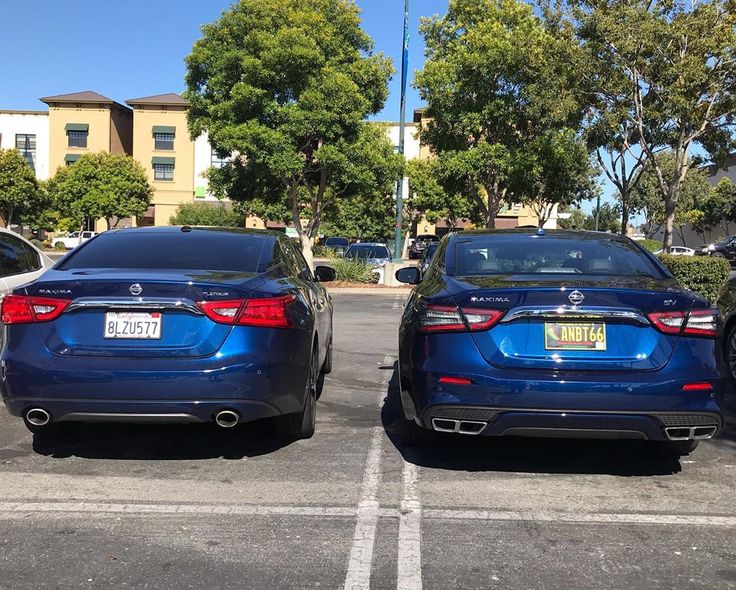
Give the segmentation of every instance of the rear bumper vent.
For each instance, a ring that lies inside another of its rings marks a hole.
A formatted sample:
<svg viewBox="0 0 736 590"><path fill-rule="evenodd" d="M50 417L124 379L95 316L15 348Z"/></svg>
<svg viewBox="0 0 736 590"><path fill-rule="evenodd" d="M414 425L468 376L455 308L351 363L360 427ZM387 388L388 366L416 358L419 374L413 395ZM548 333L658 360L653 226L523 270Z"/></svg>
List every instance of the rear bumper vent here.
<svg viewBox="0 0 736 590"><path fill-rule="evenodd" d="M666 427L681 427L708 426L714 425L720 428L721 422L720 416L714 414L685 414L659 414L654 416Z"/></svg>

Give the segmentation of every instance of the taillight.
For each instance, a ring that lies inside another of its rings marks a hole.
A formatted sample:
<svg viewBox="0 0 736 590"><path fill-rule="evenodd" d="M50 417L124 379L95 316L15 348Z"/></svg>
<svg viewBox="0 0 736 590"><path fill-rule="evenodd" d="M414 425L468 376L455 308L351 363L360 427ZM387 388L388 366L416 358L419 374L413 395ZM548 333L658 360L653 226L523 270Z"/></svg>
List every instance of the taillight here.
<svg viewBox="0 0 736 590"><path fill-rule="evenodd" d="M689 312L681 311L654 312L647 315L654 326L660 331L667 334L681 334L691 336L718 337L720 328L720 318L718 310L714 309L697 309Z"/></svg>
<svg viewBox="0 0 736 590"><path fill-rule="evenodd" d="M496 325L503 315L505 311L468 308L461 308L450 306L426 305L419 319L418 332L451 332L478 331L487 330Z"/></svg>
<svg viewBox="0 0 736 590"><path fill-rule="evenodd" d="M256 299L216 301L204 301L197 304L202 311L208 318L217 323L242 326L251 326L275 328L287 328L292 326L293 324L287 312L288 308L296 298L293 294L284 296Z"/></svg>
<svg viewBox="0 0 736 590"><path fill-rule="evenodd" d="M16 295L7 295L3 298L0 310L0 318L5 325L52 321L57 318L70 304L72 300Z"/></svg>

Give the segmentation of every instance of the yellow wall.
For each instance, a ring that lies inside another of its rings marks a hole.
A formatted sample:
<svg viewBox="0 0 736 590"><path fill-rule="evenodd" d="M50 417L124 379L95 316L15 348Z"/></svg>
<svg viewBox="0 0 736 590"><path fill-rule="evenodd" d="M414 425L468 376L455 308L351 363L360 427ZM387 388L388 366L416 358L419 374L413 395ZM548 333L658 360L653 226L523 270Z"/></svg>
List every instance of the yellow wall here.
<svg viewBox="0 0 736 590"><path fill-rule="evenodd" d="M179 204L193 202L194 198L194 143L189 136L186 117L188 110L184 107L145 105L147 106L135 106L133 121L133 154L147 172L150 181L155 190L152 202L155 207L155 225L169 225L169 219L176 211ZM154 150L153 127L158 126L171 126L176 128L174 146L174 150ZM155 181L152 158L157 156L175 158L174 181Z"/></svg>
<svg viewBox="0 0 736 590"><path fill-rule="evenodd" d="M65 154L82 154L103 151L110 151L110 110L108 106L99 106L95 107L82 105L75 107L49 105L49 165L52 176L59 166L65 166ZM89 124L87 148L76 148L68 147L68 140L65 126L69 123Z"/></svg>

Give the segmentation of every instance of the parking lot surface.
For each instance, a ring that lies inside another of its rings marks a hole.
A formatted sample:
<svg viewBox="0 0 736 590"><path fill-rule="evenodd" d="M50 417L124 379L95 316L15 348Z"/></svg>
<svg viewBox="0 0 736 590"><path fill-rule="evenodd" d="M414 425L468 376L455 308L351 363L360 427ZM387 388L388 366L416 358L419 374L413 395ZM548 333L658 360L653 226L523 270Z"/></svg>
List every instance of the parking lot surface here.
<svg viewBox="0 0 736 590"><path fill-rule="evenodd" d="M272 435L268 422L225 431L209 426L82 425L64 439L33 439L19 420L0 413L0 588L421 588L736 588L736 431L731 425L719 440L703 442L692 455L674 461L633 442L434 437L425 447L403 448L397 433L399 410L395 376L397 327L406 294L337 294L335 300L335 353L333 374L327 376L319 403L317 433L311 440L288 443Z"/></svg>

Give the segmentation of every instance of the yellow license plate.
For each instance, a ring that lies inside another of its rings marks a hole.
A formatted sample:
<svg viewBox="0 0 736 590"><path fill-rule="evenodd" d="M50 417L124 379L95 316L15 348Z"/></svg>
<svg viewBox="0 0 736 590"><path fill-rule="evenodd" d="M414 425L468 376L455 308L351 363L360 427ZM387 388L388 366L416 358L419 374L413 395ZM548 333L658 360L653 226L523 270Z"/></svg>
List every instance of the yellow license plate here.
<svg viewBox="0 0 736 590"><path fill-rule="evenodd" d="M544 329L545 339L545 349L550 350L583 350L606 351L606 323L592 322L547 322Z"/></svg>

